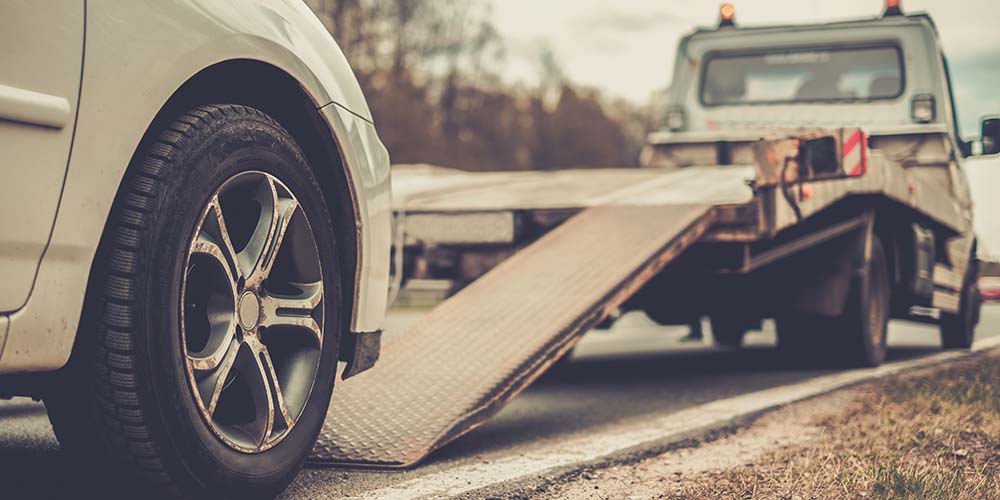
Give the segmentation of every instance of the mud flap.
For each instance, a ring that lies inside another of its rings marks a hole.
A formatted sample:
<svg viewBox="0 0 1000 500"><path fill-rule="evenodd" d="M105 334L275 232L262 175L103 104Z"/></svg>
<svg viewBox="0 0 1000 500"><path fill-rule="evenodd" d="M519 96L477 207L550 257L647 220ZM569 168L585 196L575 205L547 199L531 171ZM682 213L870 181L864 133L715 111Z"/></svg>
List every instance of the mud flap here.
<svg viewBox="0 0 1000 500"><path fill-rule="evenodd" d="M411 328L385 343L378 366L336 386L326 422L310 460L314 464L389 468L410 467L425 458L429 453L486 422L573 346L582 334L593 327L704 233L715 219L711 205L601 206L581 212L435 308Z"/></svg>
<svg viewBox="0 0 1000 500"><path fill-rule="evenodd" d="M817 258L813 254L808 262L828 262L826 267L801 273L808 280L793 288L797 291L794 296L797 309L802 312L832 317L842 314L853 285L859 280L868 279L864 275L871 257L872 239L874 235L874 214L867 214L862 227L817 249L826 257Z"/></svg>

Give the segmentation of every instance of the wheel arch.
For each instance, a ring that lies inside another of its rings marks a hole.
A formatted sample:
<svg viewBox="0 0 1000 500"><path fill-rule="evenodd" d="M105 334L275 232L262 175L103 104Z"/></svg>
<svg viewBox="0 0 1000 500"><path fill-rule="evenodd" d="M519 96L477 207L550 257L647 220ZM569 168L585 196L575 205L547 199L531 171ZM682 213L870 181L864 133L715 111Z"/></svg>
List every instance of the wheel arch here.
<svg viewBox="0 0 1000 500"><path fill-rule="evenodd" d="M203 69L182 84L159 111L144 135L137 152L143 151L142 145L153 137L175 117L189 109L202 104L227 103L246 105L263 111L280 123L296 141L305 155L318 181L333 221L338 249L344 305L344 313L341 319L341 345L350 337L352 315L357 299L357 277L359 265L359 210L349 168L340 142L335 133L317 110L325 103L318 102L302 84L282 69L264 62L245 59L235 59L221 62ZM252 86L240 82L255 82Z"/></svg>
<svg viewBox="0 0 1000 500"><path fill-rule="evenodd" d="M356 308L359 266L360 234L357 199L342 149L336 135L317 110L320 105L300 82L283 70L270 64L254 60L234 59L212 65L195 74L181 85L160 108L142 135L130 161L130 166L152 140L179 115L199 105L225 103L246 105L263 111L280 123L298 143L316 176L334 224L335 236L338 247L342 295L345 302L341 319L340 354L342 358L353 353L351 329L352 313ZM93 296L94 268L92 263L82 310L92 307L89 298ZM79 335L74 335L72 358L77 355ZM105 221L100 247L104 245L109 223ZM254 85L233 85L241 81L254 81ZM121 195L122 181L116 199Z"/></svg>

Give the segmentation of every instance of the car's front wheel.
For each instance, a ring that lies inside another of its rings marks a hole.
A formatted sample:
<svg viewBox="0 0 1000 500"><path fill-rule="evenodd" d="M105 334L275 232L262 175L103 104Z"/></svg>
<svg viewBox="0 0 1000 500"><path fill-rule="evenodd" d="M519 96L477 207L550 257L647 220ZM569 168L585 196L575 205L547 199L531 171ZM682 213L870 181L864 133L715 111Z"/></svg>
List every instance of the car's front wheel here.
<svg viewBox="0 0 1000 500"><path fill-rule="evenodd" d="M314 444L326 414L336 370L341 301L337 250L326 202L307 161L291 136L275 121L256 109L235 105L201 106L177 118L146 146L127 173L94 265L87 303L73 359L45 399L54 431L65 449L108 477L138 479L132 483L161 495L208 498L272 498L292 480Z"/></svg>

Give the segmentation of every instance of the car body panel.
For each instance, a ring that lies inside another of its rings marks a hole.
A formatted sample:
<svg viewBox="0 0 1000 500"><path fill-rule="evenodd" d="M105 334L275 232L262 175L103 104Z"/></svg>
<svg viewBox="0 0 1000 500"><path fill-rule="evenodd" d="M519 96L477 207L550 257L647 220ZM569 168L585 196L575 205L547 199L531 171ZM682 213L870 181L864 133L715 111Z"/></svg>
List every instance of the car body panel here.
<svg viewBox="0 0 1000 500"><path fill-rule="evenodd" d="M0 315L0 346L4 345L6 340L9 327L9 318L6 316Z"/></svg>
<svg viewBox="0 0 1000 500"><path fill-rule="evenodd" d="M23 306L28 297L51 231L67 166L75 124L74 118L79 94L84 35L84 0L70 0L40 3L29 0L13 0L0 6L0 48L0 68L5 69L0 75L0 149L3 153L2 168L4 179L0 186L0 274L3 284L0 288L0 312L17 310Z"/></svg>
<svg viewBox="0 0 1000 500"><path fill-rule="evenodd" d="M1000 213L1000 201L995 194L996 186L1000 186L1000 154L969 158L964 162L963 166L968 176L972 200L975 212L979 214L989 214L985 216L980 216L975 219L975 228L979 238L978 255L980 259L995 262L1000 262L1000 217L995 216Z"/></svg>
<svg viewBox="0 0 1000 500"><path fill-rule="evenodd" d="M92 262L121 179L143 135L167 100L190 78L206 68L228 60L256 60L282 70L297 81L313 101L318 117L325 121L340 146L354 200L359 249L352 331L378 331L384 318L388 278L388 258L391 241L388 158L370 123L371 117L356 78L339 48L310 10L299 0L267 2L225 1L142 1L122 3L110 0L88 0L86 54L76 140L68 170L64 192L48 250L40 266L34 290L25 306L10 315L10 331L0 359L0 373L56 370L69 360Z"/></svg>
<svg viewBox="0 0 1000 500"><path fill-rule="evenodd" d="M355 282L357 299L354 304L352 331L360 333L379 331L388 303L389 275L392 215L388 152L380 141L372 124L360 119L344 108L335 104L322 107L322 113L327 122L332 125L336 135L341 139L344 161L354 166L350 171L352 185L364 187L364 195L359 200L355 189L355 206L361 220L365 220L372 229L359 233L358 244L362 256Z"/></svg>

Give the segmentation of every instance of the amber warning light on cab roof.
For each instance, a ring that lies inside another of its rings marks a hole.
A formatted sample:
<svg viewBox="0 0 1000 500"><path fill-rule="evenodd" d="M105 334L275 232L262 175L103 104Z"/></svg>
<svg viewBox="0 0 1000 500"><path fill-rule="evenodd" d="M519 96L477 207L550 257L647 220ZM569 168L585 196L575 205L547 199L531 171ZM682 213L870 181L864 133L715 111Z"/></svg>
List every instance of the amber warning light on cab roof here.
<svg viewBox="0 0 1000 500"><path fill-rule="evenodd" d="M901 7L901 0L885 0L885 9L882 16L899 16L903 15Z"/></svg>
<svg viewBox="0 0 1000 500"><path fill-rule="evenodd" d="M735 8L733 4L728 2L721 5L720 10L720 18L719 27L731 27L735 25L734 21L735 19Z"/></svg>
<svg viewBox="0 0 1000 500"><path fill-rule="evenodd" d="M735 27L735 7L731 2L725 2L720 7L720 13L719 28L731 27ZM901 6L901 0L885 0L884 6L883 17L900 16L904 15Z"/></svg>

